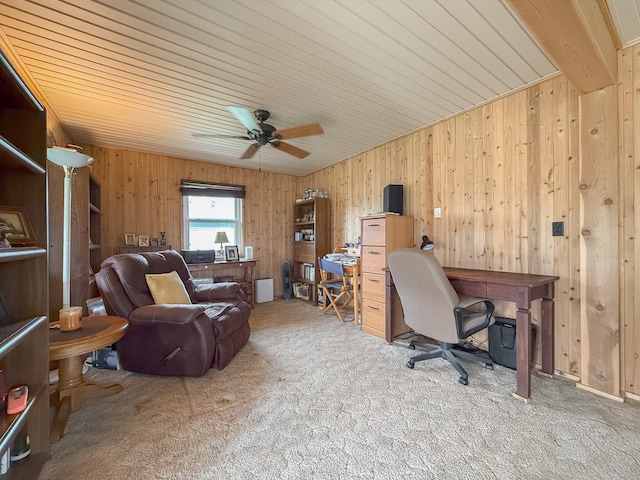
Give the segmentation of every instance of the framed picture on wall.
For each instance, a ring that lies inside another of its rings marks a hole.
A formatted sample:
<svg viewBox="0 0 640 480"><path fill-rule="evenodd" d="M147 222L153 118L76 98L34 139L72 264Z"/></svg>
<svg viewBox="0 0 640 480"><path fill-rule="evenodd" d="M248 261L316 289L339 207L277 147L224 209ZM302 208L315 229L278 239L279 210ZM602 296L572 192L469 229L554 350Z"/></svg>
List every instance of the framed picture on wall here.
<svg viewBox="0 0 640 480"><path fill-rule="evenodd" d="M35 244L36 242L30 222L25 209L20 207L0 206L0 230L4 235L5 239L13 246Z"/></svg>
<svg viewBox="0 0 640 480"><path fill-rule="evenodd" d="M224 248L225 256L225 260L228 261L238 261L239 259L238 246L234 245L229 245L231 246L225 246Z"/></svg>
<svg viewBox="0 0 640 480"><path fill-rule="evenodd" d="M149 246L149 236L147 235L139 235L138 238L138 245L141 246Z"/></svg>
<svg viewBox="0 0 640 480"><path fill-rule="evenodd" d="M136 236L133 234L125 234L125 245L130 246L135 246L137 245Z"/></svg>

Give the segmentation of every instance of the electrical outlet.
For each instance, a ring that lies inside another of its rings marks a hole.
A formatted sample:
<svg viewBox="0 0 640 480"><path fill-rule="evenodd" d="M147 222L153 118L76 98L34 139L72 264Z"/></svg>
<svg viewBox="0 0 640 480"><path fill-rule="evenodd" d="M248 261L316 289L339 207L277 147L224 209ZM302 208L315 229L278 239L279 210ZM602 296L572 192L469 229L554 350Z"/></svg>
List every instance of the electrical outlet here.
<svg viewBox="0 0 640 480"><path fill-rule="evenodd" d="M552 236L564 236L564 222L552 222Z"/></svg>
<svg viewBox="0 0 640 480"><path fill-rule="evenodd" d="M435 208L434 209L434 218L441 218L442 214L441 212L441 208L437 207Z"/></svg>

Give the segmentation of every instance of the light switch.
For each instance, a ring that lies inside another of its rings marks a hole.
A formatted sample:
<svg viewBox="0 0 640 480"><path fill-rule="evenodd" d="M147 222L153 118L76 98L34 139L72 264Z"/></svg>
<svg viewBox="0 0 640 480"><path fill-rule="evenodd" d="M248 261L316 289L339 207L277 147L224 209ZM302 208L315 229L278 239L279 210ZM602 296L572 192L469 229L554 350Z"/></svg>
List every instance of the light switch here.
<svg viewBox="0 0 640 480"><path fill-rule="evenodd" d="M435 209L434 207L434 218L441 218L442 214L441 213L441 209L440 207L436 207Z"/></svg>

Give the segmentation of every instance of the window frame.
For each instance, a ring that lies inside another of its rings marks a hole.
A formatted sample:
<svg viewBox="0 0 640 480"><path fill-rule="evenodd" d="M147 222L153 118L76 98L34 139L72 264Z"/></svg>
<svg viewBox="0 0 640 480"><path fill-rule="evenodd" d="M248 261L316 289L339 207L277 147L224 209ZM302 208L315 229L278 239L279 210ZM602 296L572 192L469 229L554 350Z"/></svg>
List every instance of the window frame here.
<svg viewBox="0 0 640 480"><path fill-rule="evenodd" d="M214 232L216 225L220 225L222 229L226 227L220 224L232 224L235 231L235 243L228 243L231 245L237 245L241 252L244 242L244 204L243 200L246 193L245 186L241 185L225 184L205 182L199 182L182 179L180 190L183 196L183 240L182 242L184 250L190 250L190 234L194 221L205 225L210 224ZM190 197L225 198L234 198L234 204L235 218L191 218L189 215L189 207ZM212 250L220 249L220 245L213 244Z"/></svg>

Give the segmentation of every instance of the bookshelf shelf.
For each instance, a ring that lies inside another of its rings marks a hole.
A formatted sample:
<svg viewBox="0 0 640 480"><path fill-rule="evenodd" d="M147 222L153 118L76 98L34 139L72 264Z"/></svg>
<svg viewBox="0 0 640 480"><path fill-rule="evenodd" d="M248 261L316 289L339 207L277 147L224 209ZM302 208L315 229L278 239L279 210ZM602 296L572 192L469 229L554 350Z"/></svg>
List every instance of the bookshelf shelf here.
<svg viewBox="0 0 640 480"><path fill-rule="evenodd" d="M330 252L330 207L328 198L315 198L294 203L294 256L292 264L293 294L298 298L315 303L317 298L317 290L316 285L319 280L319 272L317 268L317 259Z"/></svg>

